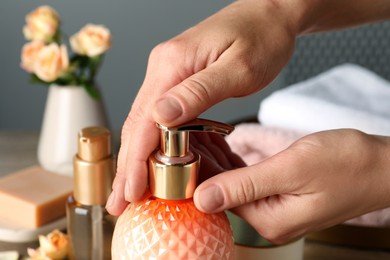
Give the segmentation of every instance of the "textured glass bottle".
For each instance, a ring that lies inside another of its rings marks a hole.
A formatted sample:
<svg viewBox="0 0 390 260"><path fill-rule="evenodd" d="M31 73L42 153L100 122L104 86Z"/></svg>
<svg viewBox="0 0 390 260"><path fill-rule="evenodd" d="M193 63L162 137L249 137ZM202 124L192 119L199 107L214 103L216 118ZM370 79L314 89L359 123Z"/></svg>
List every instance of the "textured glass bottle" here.
<svg viewBox="0 0 390 260"><path fill-rule="evenodd" d="M161 130L161 150L151 155L149 159L149 184L151 196L143 201L129 204L122 215L118 219L113 236L112 249L112 260L128 259L233 259L234 240L230 225L225 213L211 214L206 214L197 210L193 202L192 196L195 189L200 160L200 155L189 151L189 131L207 131L228 134L234 129L230 126L212 121L201 119L197 119L184 125L170 128L158 125Z"/></svg>
<svg viewBox="0 0 390 260"><path fill-rule="evenodd" d="M110 137L110 133L107 129L99 127L90 127L82 129L79 133L78 152L74 159L74 194L68 198L66 207L67 213L67 229L70 239L70 259L83 260L97 260L110 259L111 251L111 241L115 223L114 218L109 215L104 207L111 190L111 186L115 168L114 159L111 153Z"/></svg>

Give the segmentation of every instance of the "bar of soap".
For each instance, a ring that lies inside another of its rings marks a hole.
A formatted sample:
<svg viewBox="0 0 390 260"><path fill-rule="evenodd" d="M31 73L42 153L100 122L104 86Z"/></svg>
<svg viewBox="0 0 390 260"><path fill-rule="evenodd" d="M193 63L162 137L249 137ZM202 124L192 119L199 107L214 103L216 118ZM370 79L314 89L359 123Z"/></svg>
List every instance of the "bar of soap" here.
<svg viewBox="0 0 390 260"><path fill-rule="evenodd" d="M39 166L33 166L14 173L10 174L0 179L0 222L10 227L31 228L35 228L39 227L65 216L65 204L68 196L72 193L73 187L73 181L72 177L64 176L46 171Z"/></svg>
<svg viewBox="0 0 390 260"><path fill-rule="evenodd" d="M19 258L19 253L16 251L2 251L4 252L0 252L0 259L3 260L18 260Z"/></svg>

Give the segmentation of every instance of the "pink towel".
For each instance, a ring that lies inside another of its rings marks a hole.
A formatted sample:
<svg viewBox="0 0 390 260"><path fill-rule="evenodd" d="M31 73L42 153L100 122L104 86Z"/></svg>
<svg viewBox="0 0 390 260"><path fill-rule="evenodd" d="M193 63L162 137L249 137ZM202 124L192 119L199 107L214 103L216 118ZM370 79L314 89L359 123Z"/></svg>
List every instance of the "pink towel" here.
<svg viewBox="0 0 390 260"><path fill-rule="evenodd" d="M252 165L261 161L285 149L298 139L304 135L303 133L287 129L272 127L266 127L256 123L244 123L236 126L235 131L225 138L231 147L232 151L238 154L248 165ZM346 222L348 224L361 226L390 227L390 208L375 211L350 220Z"/></svg>
<svg viewBox="0 0 390 260"><path fill-rule="evenodd" d="M225 138L234 152L241 156L244 161L248 166L259 162L285 149L298 139L304 135L295 131L280 128L270 127L263 127L256 123L243 123L236 126L234 131Z"/></svg>

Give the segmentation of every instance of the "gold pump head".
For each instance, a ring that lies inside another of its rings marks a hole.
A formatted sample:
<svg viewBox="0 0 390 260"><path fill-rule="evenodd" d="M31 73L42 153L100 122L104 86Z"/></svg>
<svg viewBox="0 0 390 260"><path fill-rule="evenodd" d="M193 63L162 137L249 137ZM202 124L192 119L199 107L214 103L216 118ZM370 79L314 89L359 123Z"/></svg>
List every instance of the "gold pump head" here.
<svg viewBox="0 0 390 260"><path fill-rule="evenodd" d="M189 150L189 132L212 132L224 135L231 133L235 127L223 123L204 119L196 119L187 123L173 127L168 127L158 124L157 127L161 129L160 149L149 157L149 185L152 195L158 198L172 200L177 200L191 198L197 185L197 179L200 161L200 155Z"/></svg>
<svg viewBox="0 0 390 260"><path fill-rule="evenodd" d="M113 154L111 152L111 134L108 129L101 127L87 127L80 130L78 134L78 151L74 158L74 196L76 201L84 205L105 205L110 193L115 171L115 162Z"/></svg>

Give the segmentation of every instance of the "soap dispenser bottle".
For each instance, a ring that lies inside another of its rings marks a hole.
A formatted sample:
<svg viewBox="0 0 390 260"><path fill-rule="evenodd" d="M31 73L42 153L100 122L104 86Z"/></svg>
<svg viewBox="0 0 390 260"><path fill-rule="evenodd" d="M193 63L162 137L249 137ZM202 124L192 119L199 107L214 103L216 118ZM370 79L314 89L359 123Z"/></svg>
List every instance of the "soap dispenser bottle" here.
<svg viewBox="0 0 390 260"><path fill-rule="evenodd" d="M204 119L196 119L188 123L175 127L167 127L157 124L161 131L161 148L149 157L149 187L151 196L141 202L130 203L118 219L113 236L112 249L112 260L128 259L233 259L234 242L230 224L225 213L206 214L197 210L193 201L193 194L197 184L197 179L200 162L200 156L189 149L189 132L213 132L226 135L233 130L232 126Z"/></svg>
<svg viewBox="0 0 390 260"><path fill-rule="evenodd" d="M83 129L79 132L78 139L78 152L74 158L74 190L73 195L69 197L66 205L67 221L67 230L70 240L70 259L83 260L97 260L110 259L111 253L111 244L112 236L115 224L115 220L105 209L105 204L110 193L115 170L115 164L114 157L111 152L111 136L109 130L101 127L88 127Z"/></svg>

